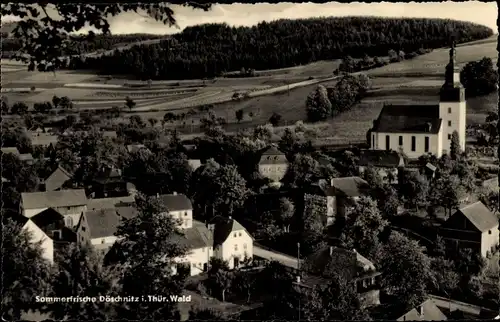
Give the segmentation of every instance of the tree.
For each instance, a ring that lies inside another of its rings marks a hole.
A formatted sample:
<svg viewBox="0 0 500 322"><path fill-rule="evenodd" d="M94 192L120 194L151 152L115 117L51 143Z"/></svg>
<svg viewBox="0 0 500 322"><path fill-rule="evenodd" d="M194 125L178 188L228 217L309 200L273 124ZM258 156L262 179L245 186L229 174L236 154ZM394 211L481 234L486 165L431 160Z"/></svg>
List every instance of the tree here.
<svg viewBox="0 0 500 322"><path fill-rule="evenodd" d="M14 114L23 115L28 111L28 107L25 103L21 102L18 102L14 103L11 109L11 112Z"/></svg>
<svg viewBox="0 0 500 322"><path fill-rule="evenodd" d="M236 273L234 280L234 285L237 287L238 291L239 291L246 295L246 302L249 303L251 298L251 296L256 287L256 283L257 283L255 275L251 272L243 272L241 271Z"/></svg>
<svg viewBox="0 0 500 322"><path fill-rule="evenodd" d="M484 57L480 60L467 63L462 70L460 74L460 79L466 90L466 95L469 97L479 96L488 94L496 90L498 81L498 73L494 67L491 58Z"/></svg>
<svg viewBox="0 0 500 322"><path fill-rule="evenodd" d="M51 270L48 262L42 257L43 252L40 241L35 243L31 241L33 237L32 233L23 228L23 223L16 221L15 218L20 218L21 214L15 213L9 214L9 210L2 207L2 281L1 289L2 299L2 310L4 319L20 320L23 311L33 310L35 311L41 309L41 304L32 300L37 296L47 296L49 288Z"/></svg>
<svg viewBox="0 0 500 322"><path fill-rule="evenodd" d="M60 100L59 105L62 109L66 109L69 110L73 108L73 103L70 98L66 96L62 96Z"/></svg>
<svg viewBox="0 0 500 322"><path fill-rule="evenodd" d="M429 184L425 177L414 171L401 171L400 177L398 181L400 188L400 193L408 206L415 208L418 210L419 206L425 205L429 191Z"/></svg>
<svg viewBox="0 0 500 322"><path fill-rule="evenodd" d="M289 233L291 219L292 219L295 213L295 207L293 203L287 198L280 198L279 203L280 220L284 231Z"/></svg>
<svg viewBox="0 0 500 322"><path fill-rule="evenodd" d="M310 184L317 179L319 179L320 171L319 163L313 158L309 155L298 154L295 158L290 164L283 180L292 187L304 187Z"/></svg>
<svg viewBox="0 0 500 322"><path fill-rule="evenodd" d="M441 256L440 257L436 257L431 260L431 266L434 276L435 285L431 285L435 289L448 297L456 291L459 284L460 277L455 271L454 263L452 261L448 260Z"/></svg>
<svg viewBox="0 0 500 322"><path fill-rule="evenodd" d="M347 221L343 233L343 241L349 248L353 248L364 254L370 254L375 249L379 242L379 235L388 225L388 221L383 218L378 209L376 202L368 197L362 197L360 200L356 201L353 208L346 215Z"/></svg>
<svg viewBox="0 0 500 322"><path fill-rule="evenodd" d="M59 106L59 104L61 100L62 99L57 96L55 94L52 98L52 103L55 109L56 107L56 110Z"/></svg>
<svg viewBox="0 0 500 322"><path fill-rule="evenodd" d="M240 110L235 111L235 116L237 120L238 123L240 123L244 116L244 113L242 109L238 109Z"/></svg>
<svg viewBox="0 0 500 322"><path fill-rule="evenodd" d="M460 179L455 175L444 174L434 181L431 187L430 200L433 206L442 206L446 211L447 209L448 216L451 216L454 209L455 209L459 206L461 199L465 196L465 191L464 187L460 184Z"/></svg>
<svg viewBox="0 0 500 322"><path fill-rule="evenodd" d="M324 120L331 114L332 108L332 104L328 98L328 93L326 89L323 85L318 85L318 87L312 92L308 95L306 102L306 106L307 116L309 121L314 122Z"/></svg>
<svg viewBox="0 0 500 322"><path fill-rule="evenodd" d="M450 149L450 155L453 160L455 160L460 156L461 152L459 137L459 135L457 131L453 131L451 138Z"/></svg>
<svg viewBox="0 0 500 322"><path fill-rule="evenodd" d="M231 287L233 280L233 273L228 271L222 270L220 270L215 273L213 277L213 281L221 291L221 298L222 302L225 302L225 295L227 290Z"/></svg>
<svg viewBox="0 0 500 322"><path fill-rule="evenodd" d="M178 231L172 218L164 215L167 210L156 197L147 198L140 196L136 198L138 216L122 221L118 227L116 235L119 240L112 246L111 253L107 260L109 264L114 265L119 277L117 284L119 288L118 293L122 296L136 296L140 297L155 294L181 294L184 283L184 275L174 275L175 259L187 255L187 248L179 242L183 233ZM177 304L169 302L126 302L118 303L116 310L119 316L131 319L172 319L176 316Z"/></svg>
<svg viewBox="0 0 500 322"><path fill-rule="evenodd" d="M125 106L129 108L130 110L130 111L136 106L136 102L134 100L127 96L125 99Z"/></svg>
<svg viewBox="0 0 500 322"><path fill-rule="evenodd" d="M69 33L83 29L87 24L105 34L110 34L108 19L111 15L115 16L121 12L138 11L145 12L154 19L170 26L176 26L176 21L170 4L165 3L160 5L142 4L129 4L125 5L115 4L101 4L97 6L90 4L65 4L64 6L48 4L1 4L1 16L13 16L23 19L12 32L15 38L23 40L21 46L14 56L15 59L28 63L28 70L37 69L41 71L47 70L54 71L68 64L64 56L75 53L72 47L73 41ZM210 5L191 3L187 3L183 5L208 10ZM89 38L93 39L94 33L89 32Z"/></svg>
<svg viewBox="0 0 500 322"><path fill-rule="evenodd" d="M271 117L270 117L269 121L274 127L278 126L282 118L283 117L279 114L275 112L274 111Z"/></svg>
<svg viewBox="0 0 500 322"><path fill-rule="evenodd" d="M384 275L382 282L388 293L394 297L394 300L404 305L408 308L415 307L423 302L427 294L427 287L433 283L433 274L431 268L431 262L429 258L425 253L425 248L420 246L416 241L412 240L397 232L392 232L386 244L382 246L376 262Z"/></svg>

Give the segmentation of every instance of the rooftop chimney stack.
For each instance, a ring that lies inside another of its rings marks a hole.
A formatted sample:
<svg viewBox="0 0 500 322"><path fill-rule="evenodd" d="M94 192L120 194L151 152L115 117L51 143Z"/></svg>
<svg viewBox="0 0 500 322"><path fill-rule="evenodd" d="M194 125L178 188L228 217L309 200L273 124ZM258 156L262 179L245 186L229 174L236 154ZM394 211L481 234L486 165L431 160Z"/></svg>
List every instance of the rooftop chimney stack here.
<svg viewBox="0 0 500 322"><path fill-rule="evenodd" d="M332 246L329 247L330 256L334 255L333 254L334 247Z"/></svg>

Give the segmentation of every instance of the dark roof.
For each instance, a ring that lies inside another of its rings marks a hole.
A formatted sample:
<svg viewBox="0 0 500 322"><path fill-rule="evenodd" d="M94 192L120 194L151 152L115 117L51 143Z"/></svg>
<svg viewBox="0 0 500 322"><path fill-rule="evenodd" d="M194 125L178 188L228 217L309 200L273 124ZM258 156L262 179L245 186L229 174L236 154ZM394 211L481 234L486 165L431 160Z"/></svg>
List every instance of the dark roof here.
<svg viewBox="0 0 500 322"><path fill-rule="evenodd" d="M427 168L432 171L434 171L432 172L436 171L437 167L430 163L427 163L426 165L426 169Z"/></svg>
<svg viewBox="0 0 500 322"><path fill-rule="evenodd" d="M135 196L124 196L126 197L103 198L92 199L88 199L87 208L89 210L111 209L111 208L127 206L133 206L135 203Z"/></svg>
<svg viewBox="0 0 500 322"><path fill-rule="evenodd" d="M366 181L358 177L343 177L341 178L333 178L331 181L331 186L336 190L341 192L349 197L358 197L362 195L366 190L370 188Z"/></svg>
<svg viewBox="0 0 500 322"><path fill-rule="evenodd" d="M45 180L45 190L47 191L51 191L56 190L60 188L64 185L64 183L71 179L73 175L62 167L58 166Z"/></svg>
<svg viewBox="0 0 500 322"><path fill-rule="evenodd" d="M54 207L82 206L87 204L87 200L84 189L76 189L74 190L48 191L44 192L37 192L23 193L21 194L23 209L29 209L45 208Z"/></svg>
<svg viewBox="0 0 500 322"><path fill-rule="evenodd" d="M162 203L166 206L169 211L173 211L192 210L192 204L188 197L183 194L166 194L164 195L160 195L159 198Z"/></svg>
<svg viewBox="0 0 500 322"><path fill-rule="evenodd" d="M428 299L416 308L414 308L402 316L397 319L397 321L444 321L448 319L432 300L433 299Z"/></svg>
<svg viewBox="0 0 500 322"><path fill-rule="evenodd" d="M61 220L62 219L64 219L63 215L61 214L57 211L52 208L49 208L45 210L30 218L39 228L42 228Z"/></svg>
<svg viewBox="0 0 500 322"><path fill-rule="evenodd" d="M471 204L466 206L458 210L457 213L460 213L464 215L479 231L483 232L495 227L499 225L498 218L480 201Z"/></svg>
<svg viewBox="0 0 500 322"><path fill-rule="evenodd" d="M214 226L214 247L222 244L232 232L242 230L246 230L239 222L231 218L226 218L221 216L217 216L210 221Z"/></svg>
<svg viewBox="0 0 500 322"><path fill-rule="evenodd" d="M376 150L362 150L360 152L359 165L364 166L385 167L389 167L393 168L405 165L405 161L403 157L396 151Z"/></svg>
<svg viewBox="0 0 500 322"><path fill-rule="evenodd" d="M74 242L78 239L74 230L65 226L64 221L64 216L57 211L51 208L49 208L30 218L33 223L43 231L50 237L52 237L50 230L60 230L62 235L58 241Z"/></svg>
<svg viewBox="0 0 500 322"><path fill-rule="evenodd" d="M193 221L193 228L183 229L182 231L182 235L176 237L180 243L186 246L190 249L194 249L206 247L213 247L213 236L205 225L199 222Z"/></svg>
<svg viewBox="0 0 500 322"><path fill-rule="evenodd" d="M90 238L102 238L112 236L116 233L117 229L121 222L122 218L127 219L132 218L136 214L132 209L127 210L123 209L100 209L102 210L91 211L87 211L85 214L89 228Z"/></svg>
<svg viewBox="0 0 500 322"><path fill-rule="evenodd" d="M374 123L373 131L376 132L399 133L430 133L435 134L439 132L441 125L441 120L439 116L439 105L385 105L382 110L378 118Z"/></svg>
<svg viewBox="0 0 500 322"><path fill-rule="evenodd" d="M288 161L284 153L279 150L275 145L272 145L264 150L263 149L262 155L260 159L259 164L286 164L289 162Z"/></svg>

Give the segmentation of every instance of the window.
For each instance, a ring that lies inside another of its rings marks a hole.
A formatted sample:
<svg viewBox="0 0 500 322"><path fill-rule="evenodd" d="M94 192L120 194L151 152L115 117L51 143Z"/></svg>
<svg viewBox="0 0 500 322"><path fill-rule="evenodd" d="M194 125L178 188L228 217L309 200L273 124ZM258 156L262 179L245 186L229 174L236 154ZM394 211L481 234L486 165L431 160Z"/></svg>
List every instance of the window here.
<svg viewBox="0 0 500 322"><path fill-rule="evenodd" d="M411 151L416 151L416 138L417 137L413 136L411 138Z"/></svg>
<svg viewBox="0 0 500 322"><path fill-rule="evenodd" d="M234 235L235 239L237 237L237 233L234 233L233 237Z"/></svg>
<svg viewBox="0 0 500 322"><path fill-rule="evenodd" d="M65 218L65 223L67 227L72 228L74 225L73 218L69 216Z"/></svg>
<svg viewBox="0 0 500 322"><path fill-rule="evenodd" d="M448 134L447 138L448 136L448 140L451 140L451 134Z"/></svg>
<svg viewBox="0 0 500 322"><path fill-rule="evenodd" d="M425 152L429 152L429 137L426 136L425 139Z"/></svg>
<svg viewBox="0 0 500 322"><path fill-rule="evenodd" d="M490 229L488 232L491 236L492 233Z"/></svg>
<svg viewBox="0 0 500 322"><path fill-rule="evenodd" d="M185 211L184 216L188 216L188 213L186 212Z"/></svg>
<svg viewBox="0 0 500 322"><path fill-rule="evenodd" d="M242 235L242 233L240 231L238 235L240 238Z"/></svg>
<svg viewBox="0 0 500 322"><path fill-rule="evenodd" d="M450 121L448 121L448 126L451 127L452 126L452 122Z"/></svg>
<svg viewBox="0 0 500 322"><path fill-rule="evenodd" d="M86 232L84 231L86 231L86 227L84 226L82 226L82 231Z"/></svg>
<svg viewBox="0 0 500 322"><path fill-rule="evenodd" d="M52 232L52 236L54 240L61 240L61 231L59 230L55 230L53 231Z"/></svg>
<svg viewBox="0 0 500 322"><path fill-rule="evenodd" d="M246 251L247 248L247 246L246 242L243 246L243 247Z"/></svg>
<svg viewBox="0 0 500 322"><path fill-rule="evenodd" d="M448 114L451 114L451 108L449 106L448 110Z"/></svg>
<svg viewBox="0 0 500 322"><path fill-rule="evenodd" d="M399 146L403 146L403 136L399 136Z"/></svg>
<svg viewBox="0 0 500 322"><path fill-rule="evenodd" d="M239 245L235 244L234 249L236 251L238 251L238 246Z"/></svg>
<svg viewBox="0 0 500 322"><path fill-rule="evenodd" d="M101 244L104 244L105 243L105 239L102 239L101 242Z"/></svg>
<svg viewBox="0 0 500 322"><path fill-rule="evenodd" d="M386 150L390 150L390 136L388 135L386 135Z"/></svg>

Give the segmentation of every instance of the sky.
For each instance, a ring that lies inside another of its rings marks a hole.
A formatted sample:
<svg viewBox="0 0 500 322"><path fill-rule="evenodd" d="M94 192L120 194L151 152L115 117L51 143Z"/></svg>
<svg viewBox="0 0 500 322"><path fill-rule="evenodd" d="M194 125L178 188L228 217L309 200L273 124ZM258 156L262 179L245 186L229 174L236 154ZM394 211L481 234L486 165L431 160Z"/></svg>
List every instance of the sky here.
<svg viewBox="0 0 500 322"><path fill-rule="evenodd" d="M496 2L485 3L476 1L460 2L449 2L417 3L361 3L357 2L349 3L342 3L332 2L320 4L310 3L286 3L270 4L266 3L248 4L213 5L210 11L196 10L186 7L172 5L179 28L166 26L143 14L129 12L118 15L109 19L112 34L146 33L153 34L170 34L182 31L186 27L206 23L226 23L232 26L251 26L263 21L270 21L287 18L291 19L334 16L371 16L394 17L444 18L474 22L491 28L497 33L496 21L498 12ZM2 21L11 20L3 16ZM86 28L83 32L90 30Z"/></svg>

